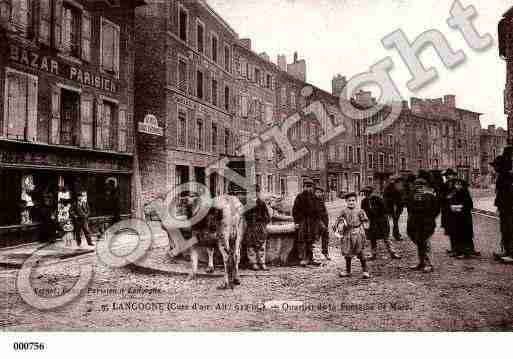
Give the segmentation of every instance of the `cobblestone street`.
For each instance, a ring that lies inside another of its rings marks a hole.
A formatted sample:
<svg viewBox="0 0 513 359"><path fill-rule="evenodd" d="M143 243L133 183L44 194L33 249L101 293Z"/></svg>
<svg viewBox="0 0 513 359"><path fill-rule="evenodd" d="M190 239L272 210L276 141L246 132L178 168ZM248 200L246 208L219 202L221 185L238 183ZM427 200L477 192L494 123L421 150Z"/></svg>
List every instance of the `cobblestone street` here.
<svg viewBox="0 0 513 359"><path fill-rule="evenodd" d="M79 264L95 262L95 274L89 286L77 300L56 310L40 311L26 304L16 291L16 270L4 270L0 272L3 284L0 290L0 327L7 330L109 330L113 329L142 330L381 330L511 330L513 326L513 285L512 281L513 267L497 263L492 258L492 253L497 250L497 219L485 216L475 216L476 245L483 255L479 259L457 260L446 256L448 241L439 229L432 240L435 272L426 275L407 269L416 262L415 248L409 240L395 243L404 259L392 260L387 258L382 244L380 259L371 263L371 280L360 279L359 262L354 263L354 277L347 279L338 278L338 270L344 263L336 247L332 247L333 260L320 268L272 268L268 276L244 276L242 285L234 290L222 291L215 290L221 278L202 278L188 282L184 277L135 273L126 268L114 269L105 267L92 255L84 256L42 267L34 273L33 287L45 295L52 296L69 288L79 278ZM405 232L405 215L401 223ZM331 216L337 211L332 207Z"/></svg>

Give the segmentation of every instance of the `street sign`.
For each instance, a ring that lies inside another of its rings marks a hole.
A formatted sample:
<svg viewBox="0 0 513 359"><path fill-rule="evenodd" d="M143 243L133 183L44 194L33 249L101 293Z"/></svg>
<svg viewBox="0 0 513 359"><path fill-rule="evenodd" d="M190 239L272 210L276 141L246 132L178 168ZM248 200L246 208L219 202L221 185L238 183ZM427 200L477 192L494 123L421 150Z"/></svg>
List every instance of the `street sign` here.
<svg viewBox="0 0 513 359"><path fill-rule="evenodd" d="M150 114L149 114L147 115L146 115L143 121L138 123L138 130L140 133L144 133L157 136L163 136L163 128L158 125L158 123L157 119L154 115Z"/></svg>

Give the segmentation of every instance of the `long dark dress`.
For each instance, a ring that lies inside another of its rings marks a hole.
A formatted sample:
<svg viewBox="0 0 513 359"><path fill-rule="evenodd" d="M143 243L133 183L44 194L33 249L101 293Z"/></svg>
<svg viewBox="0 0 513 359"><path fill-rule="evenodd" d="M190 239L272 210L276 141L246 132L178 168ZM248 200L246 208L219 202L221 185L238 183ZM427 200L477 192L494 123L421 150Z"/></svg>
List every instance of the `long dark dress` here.
<svg viewBox="0 0 513 359"><path fill-rule="evenodd" d="M454 251L458 254L471 255L475 250L473 240L473 225L472 216L473 202L468 189L464 188L458 190L455 189L449 193L448 197L447 197L449 210L447 219L448 233L451 238L451 243L455 245ZM461 212L452 211L450 207L454 205L463 205Z"/></svg>

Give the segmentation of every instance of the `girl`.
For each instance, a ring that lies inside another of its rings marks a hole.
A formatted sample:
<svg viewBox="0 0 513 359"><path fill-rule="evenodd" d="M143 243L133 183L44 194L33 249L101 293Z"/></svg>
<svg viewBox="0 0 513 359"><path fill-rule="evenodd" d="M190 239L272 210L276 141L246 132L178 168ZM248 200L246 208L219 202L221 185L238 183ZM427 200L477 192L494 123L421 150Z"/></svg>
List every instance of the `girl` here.
<svg viewBox="0 0 513 359"><path fill-rule="evenodd" d="M66 247L72 246L74 228L71 217L70 213L71 209L71 200L62 200L58 205L58 220L60 228L63 234L62 239Z"/></svg>
<svg viewBox="0 0 513 359"><path fill-rule="evenodd" d="M472 216L473 202L469 192L467 183L460 179L454 181L452 189L447 197L449 210L448 213L448 233L450 237L450 241L454 244L454 253L450 255L459 258L467 258L475 254L479 254L475 250L473 240L473 227Z"/></svg>
<svg viewBox="0 0 513 359"><path fill-rule="evenodd" d="M364 253L366 239L365 230L369 228L369 221L364 211L356 208L357 194L353 192L345 195L345 200L347 204L347 208L343 209L336 222L333 230L336 238L340 238L342 254L345 258L346 264L346 271L340 272L339 277L347 277L351 276L351 265L352 257L356 256L359 260L362 266L363 278L370 278Z"/></svg>

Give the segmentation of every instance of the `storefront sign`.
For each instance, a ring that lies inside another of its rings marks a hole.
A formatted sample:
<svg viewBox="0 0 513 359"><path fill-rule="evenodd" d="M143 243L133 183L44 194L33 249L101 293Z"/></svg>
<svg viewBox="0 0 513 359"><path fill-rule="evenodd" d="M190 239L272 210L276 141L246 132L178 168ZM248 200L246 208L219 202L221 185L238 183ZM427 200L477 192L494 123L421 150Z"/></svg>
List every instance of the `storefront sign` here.
<svg viewBox="0 0 513 359"><path fill-rule="evenodd" d="M138 130L139 132L157 136L163 136L163 128L158 125L158 123L157 119L154 115L150 114L146 115L143 121L138 123Z"/></svg>
<svg viewBox="0 0 513 359"><path fill-rule="evenodd" d="M88 71L84 70L79 67L70 65L47 56L43 56L36 52L28 50L14 44L10 44L10 51L9 60L32 68L40 71L44 71L57 76L64 77L69 80L77 82L81 84L97 88L108 92L117 93L117 84L113 79Z"/></svg>
<svg viewBox="0 0 513 359"><path fill-rule="evenodd" d="M177 103L186 107L190 109L195 110L203 114L208 115L214 116L218 119L222 120L229 121L229 117L222 112L211 108L200 103L192 100L180 95L175 94L174 98Z"/></svg>

